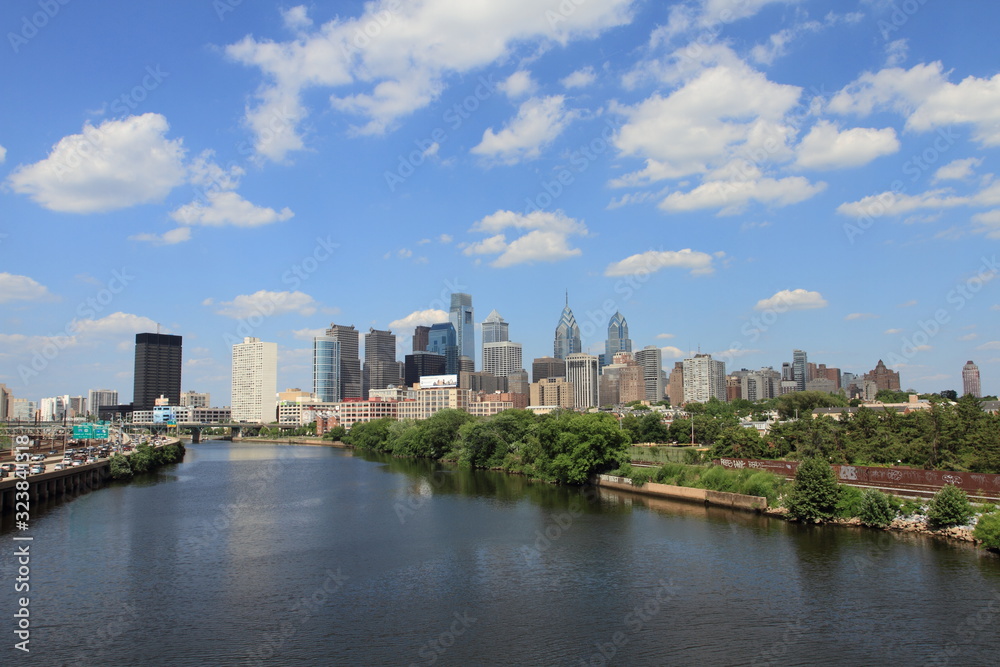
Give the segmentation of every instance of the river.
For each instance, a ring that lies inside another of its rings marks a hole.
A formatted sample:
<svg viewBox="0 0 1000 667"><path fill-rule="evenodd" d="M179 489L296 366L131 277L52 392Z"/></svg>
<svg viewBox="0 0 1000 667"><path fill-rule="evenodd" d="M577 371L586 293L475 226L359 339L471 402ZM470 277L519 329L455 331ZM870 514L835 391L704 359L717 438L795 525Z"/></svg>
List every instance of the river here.
<svg viewBox="0 0 1000 667"><path fill-rule="evenodd" d="M388 459L329 448L211 441L189 447L184 462L128 484L115 484L68 501L31 509L30 593L13 593L18 569L12 520L6 516L0 534L3 613L13 631L21 595L30 597L30 654L15 649L16 635L6 631L0 664L75 665L877 665L996 665L1000 647L1000 558L964 544L856 528L802 526L752 514L652 499L623 492L560 488L498 473L444 470L430 462Z"/></svg>

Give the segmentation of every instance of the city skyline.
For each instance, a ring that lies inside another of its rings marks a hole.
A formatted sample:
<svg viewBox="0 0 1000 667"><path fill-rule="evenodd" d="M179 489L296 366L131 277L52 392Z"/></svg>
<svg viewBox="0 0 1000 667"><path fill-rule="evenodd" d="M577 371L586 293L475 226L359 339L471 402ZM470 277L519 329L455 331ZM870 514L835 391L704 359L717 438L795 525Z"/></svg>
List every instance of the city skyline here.
<svg viewBox="0 0 1000 667"><path fill-rule="evenodd" d="M876 0L857 0L832 7L815 2L710 0L673 3L591 0L581 5L519 1L451 14L440 0L343 4L332 8L268 4L140 6L127 15L106 6L66 6L24 35L38 4L8 2L0 10L8 37L2 53L0 113L0 305L0 383L29 401L108 388L128 402L133 376L131 336L152 331L184 337L183 391L209 392L217 405L229 404L231 346L248 336L278 343L279 387L312 388L313 341L333 321L393 332L402 362L415 327L449 320L452 293L471 294L481 314L497 309L514 328L526 362L552 353L552 335L567 288L586 354L603 354L609 317L623 314L636 350L655 343L665 369L699 350L725 362L727 369L779 367L795 348L830 366L863 375L880 359L918 391L962 390L962 364L976 360L985 396L1000 393L996 242L1000 236L996 173L1000 96L991 30L1000 8L916 4L913 13ZM480 323L473 321L471 357L481 364Z"/></svg>

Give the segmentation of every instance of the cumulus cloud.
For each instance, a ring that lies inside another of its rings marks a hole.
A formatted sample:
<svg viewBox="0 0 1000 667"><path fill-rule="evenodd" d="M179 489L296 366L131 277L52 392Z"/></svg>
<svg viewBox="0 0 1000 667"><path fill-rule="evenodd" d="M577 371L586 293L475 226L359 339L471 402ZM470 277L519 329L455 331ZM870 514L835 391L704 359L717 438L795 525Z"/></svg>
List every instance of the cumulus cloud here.
<svg viewBox="0 0 1000 667"><path fill-rule="evenodd" d="M271 208L254 205L235 192L231 191L206 192L206 201L194 201L179 208L171 213L170 217L180 224L186 226L198 225L215 226L233 225L240 227L256 227L290 219L294 214L287 206L279 212Z"/></svg>
<svg viewBox="0 0 1000 667"><path fill-rule="evenodd" d="M982 164L982 158L968 158L955 160L943 166L936 170L931 181L935 183L946 180L966 180L973 176L976 168Z"/></svg>
<svg viewBox="0 0 1000 667"><path fill-rule="evenodd" d="M505 210L501 210L476 222L470 231L492 235L481 241L465 245L462 252L467 255L499 255L490 264L495 267L501 268L523 263L546 262L555 262L579 255L581 250L570 247L569 237L575 235L587 236L588 231L584 223L567 216L560 210L554 212L536 211L526 214ZM511 241L506 237L510 230L526 233Z"/></svg>
<svg viewBox="0 0 1000 667"><path fill-rule="evenodd" d="M658 339L672 339L676 337L674 334L666 333L661 333L656 335L657 340Z"/></svg>
<svg viewBox="0 0 1000 667"><path fill-rule="evenodd" d="M314 22L307 15L307 8L303 5L299 5L282 11L282 15L283 21L286 27L292 30L303 30L311 26Z"/></svg>
<svg viewBox="0 0 1000 667"><path fill-rule="evenodd" d="M771 297L758 301L755 307L757 311L772 310L779 312L822 308L827 306L827 302L818 291L808 291L802 288L791 290L782 290L776 293Z"/></svg>
<svg viewBox="0 0 1000 667"><path fill-rule="evenodd" d="M575 71L559 81L565 88L570 89L587 87L596 81L596 75L593 68L589 66Z"/></svg>
<svg viewBox="0 0 1000 667"><path fill-rule="evenodd" d="M65 136L51 150L46 158L33 164L19 167L9 176L8 182L15 192L27 195L38 204L53 211L80 213L106 212L142 204L162 201L171 190L184 182L186 173L183 163L184 150L180 139L166 139L169 126L164 116L152 112L120 120L108 120L96 127L86 123L81 133Z"/></svg>
<svg viewBox="0 0 1000 667"><path fill-rule="evenodd" d="M797 148L797 163L799 167L822 170L846 168L863 166L879 157L897 152L900 146L894 129L856 128L840 131L835 124L828 121L819 121L802 140Z"/></svg>
<svg viewBox="0 0 1000 667"><path fill-rule="evenodd" d="M303 328L305 329L293 330L292 333L293 337L298 340L312 342L315 337L325 335L327 329L323 328Z"/></svg>
<svg viewBox="0 0 1000 667"><path fill-rule="evenodd" d="M891 328L884 331L884 334L889 335L895 335L900 333L904 330L898 328Z"/></svg>
<svg viewBox="0 0 1000 667"><path fill-rule="evenodd" d="M6 148L2 146L0 146L0 164L1 164L5 161L6 157Z"/></svg>
<svg viewBox="0 0 1000 667"><path fill-rule="evenodd" d="M1000 350L1000 341L990 341L988 342L977 346L976 350Z"/></svg>
<svg viewBox="0 0 1000 667"><path fill-rule="evenodd" d="M402 331L412 333L416 326L429 326L436 323L440 323L449 321L449 314L445 311L438 309L427 309L414 311L402 318L393 321L389 323L389 328L393 330Z"/></svg>
<svg viewBox="0 0 1000 667"><path fill-rule="evenodd" d="M81 337L116 337L143 332L156 331L157 323L150 318L129 313L119 311L98 319L89 319L75 320L71 326L73 331Z"/></svg>
<svg viewBox="0 0 1000 667"><path fill-rule="evenodd" d="M129 240L150 243L154 245L172 245L188 241L191 237L191 229L188 227L179 227L161 234L149 233L142 233L129 236Z"/></svg>
<svg viewBox="0 0 1000 667"><path fill-rule="evenodd" d="M564 108L564 96L559 95L540 98L532 98L521 104L516 117L510 120L501 131L495 133L492 127L485 130L481 142L470 150L473 154L480 155L502 164L511 165L523 161L537 158L543 149L559 136L572 120L578 117L580 113Z"/></svg>
<svg viewBox="0 0 1000 667"><path fill-rule="evenodd" d="M537 85L532 79L530 71L524 70L518 70L512 74L504 81L496 86L510 98L518 98L532 93L536 90Z"/></svg>
<svg viewBox="0 0 1000 667"><path fill-rule="evenodd" d="M263 80L244 118L259 156L281 162L291 152L305 147L301 126L308 114L303 95L310 89L332 89L331 108L360 118L353 131L362 134L381 134L393 128L401 118L432 103L444 91L448 77L478 70L509 56L514 48L527 44L541 46L586 38L631 21L631 0L594 0L574 5L572 12L561 12L558 6L545 10L534 0L508 0L504 2L470 4L457 11L451 0L421 0L403 3L392 0L367 2L357 18L337 17L317 27L305 27L306 13L295 11L292 24L301 31L291 41L277 42L248 36L226 48L227 55L235 61L260 70ZM546 11L553 14L557 20L547 19Z"/></svg>
<svg viewBox="0 0 1000 667"><path fill-rule="evenodd" d="M605 270L604 275L610 277L653 273L665 268L680 268L688 270L692 276L711 275L715 270L713 263L713 258L725 256L721 252L714 255L689 249L684 249L677 251L658 251L652 250L630 256L624 259L609 265Z"/></svg>
<svg viewBox="0 0 1000 667"><path fill-rule="evenodd" d="M972 230L973 233L984 234L987 238L995 240L1000 240L1000 208L990 211L974 215L972 219L975 224Z"/></svg>
<svg viewBox="0 0 1000 667"><path fill-rule="evenodd" d="M685 357L686 355L682 350L674 346L665 346L660 348L661 352L661 358L666 359L677 359Z"/></svg>
<svg viewBox="0 0 1000 667"><path fill-rule="evenodd" d="M18 301L35 301L50 300L54 298L47 288L30 277L3 272L0 276L0 304Z"/></svg>
<svg viewBox="0 0 1000 667"><path fill-rule="evenodd" d="M941 62L933 62L928 64L919 64L909 69L890 67L874 73L866 72L833 96L827 108L836 113L866 115L878 110L892 110L906 117L906 129L920 132L966 124L972 126L975 139L984 146L1000 146L1000 73L986 79L970 75L957 84L950 82Z"/></svg>
<svg viewBox="0 0 1000 667"><path fill-rule="evenodd" d="M879 316L877 314L867 313L851 313L843 318L847 321L861 320L878 318Z"/></svg>
<svg viewBox="0 0 1000 667"><path fill-rule="evenodd" d="M203 300L203 305L214 306L216 314L235 319L247 318L252 315L261 315L266 316L289 313L295 313L306 316L311 316L317 312L317 304L312 297L300 291L273 291L261 290L252 294L236 296L232 301L215 303L212 299Z"/></svg>

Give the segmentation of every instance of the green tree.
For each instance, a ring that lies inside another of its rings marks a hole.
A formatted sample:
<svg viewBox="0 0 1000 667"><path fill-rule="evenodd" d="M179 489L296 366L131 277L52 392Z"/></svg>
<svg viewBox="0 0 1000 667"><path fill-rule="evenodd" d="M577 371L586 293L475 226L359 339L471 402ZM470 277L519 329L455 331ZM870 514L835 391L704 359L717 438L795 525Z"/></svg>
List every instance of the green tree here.
<svg viewBox="0 0 1000 667"><path fill-rule="evenodd" d="M328 431L323 434L322 439L335 442L342 441L347 432L346 428L342 425L338 425L333 427Z"/></svg>
<svg viewBox="0 0 1000 667"><path fill-rule="evenodd" d="M110 467L110 472L113 479L127 479L132 477L133 473L129 463L129 457L116 453L109 459Z"/></svg>
<svg viewBox="0 0 1000 667"><path fill-rule="evenodd" d="M748 428L741 426L734 426L730 425L721 430L713 445L712 452L713 456L744 458L758 458L767 454L767 445L758 433L756 428Z"/></svg>
<svg viewBox="0 0 1000 667"><path fill-rule="evenodd" d="M867 489L863 492L859 516L863 525L871 527L884 528L891 524L897 513L888 495L875 489Z"/></svg>
<svg viewBox="0 0 1000 667"><path fill-rule="evenodd" d="M1000 550L1000 514L996 513L991 513L980 517L974 530L973 535L976 539L981 540L985 548L993 550Z"/></svg>
<svg viewBox="0 0 1000 667"><path fill-rule="evenodd" d="M953 485L949 484L941 488L930 501L927 514L930 525L933 529L966 524L974 514L966 494L963 490Z"/></svg>
<svg viewBox="0 0 1000 667"><path fill-rule="evenodd" d="M774 399L776 408L781 419L789 419L797 417L801 419L809 418L814 409L825 407L846 407L846 402L843 397L825 392L815 391L798 391L785 394Z"/></svg>
<svg viewBox="0 0 1000 667"><path fill-rule="evenodd" d="M800 464L796 472L794 486L788 497L787 508L790 516L801 521L820 522L828 520L834 517L840 494L840 490L831 467L826 460L818 458L808 458Z"/></svg>

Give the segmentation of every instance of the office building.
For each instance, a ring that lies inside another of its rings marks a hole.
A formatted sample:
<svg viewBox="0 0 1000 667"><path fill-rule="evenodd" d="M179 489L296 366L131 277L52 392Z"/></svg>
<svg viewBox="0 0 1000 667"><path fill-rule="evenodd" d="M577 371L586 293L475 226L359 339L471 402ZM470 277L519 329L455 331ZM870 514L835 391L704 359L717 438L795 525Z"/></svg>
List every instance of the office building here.
<svg viewBox="0 0 1000 667"><path fill-rule="evenodd" d="M423 325L419 325L415 327L412 339L412 352L425 351L428 349L429 336L430 327Z"/></svg>
<svg viewBox="0 0 1000 667"><path fill-rule="evenodd" d="M631 353L626 351L619 351L612 357L612 362L601 369L599 385L599 398L602 406L627 404L636 401L641 401L645 399L645 384L642 374L642 369L636 361Z"/></svg>
<svg viewBox="0 0 1000 667"><path fill-rule="evenodd" d="M669 376L667 392L667 397L671 405L675 407L682 405L685 402L683 390L683 362L675 362L674 367Z"/></svg>
<svg viewBox="0 0 1000 667"><path fill-rule="evenodd" d="M370 389L386 389L390 384L397 385L401 383L403 374L395 357L396 353L396 337L390 330L378 330L370 328L369 333L365 335L365 360L363 372L363 382L362 397L367 399Z"/></svg>
<svg viewBox="0 0 1000 667"><path fill-rule="evenodd" d="M483 343L483 371L499 376L505 377L522 369L522 344L508 341L499 342Z"/></svg>
<svg viewBox="0 0 1000 667"><path fill-rule="evenodd" d="M613 363L614 356L619 352L632 352L632 342L629 337L628 324L624 317L620 312L616 311L610 319L607 330L607 338L605 342L605 351L601 358L601 367Z"/></svg>
<svg viewBox="0 0 1000 667"><path fill-rule="evenodd" d="M571 309L568 305L568 292L566 302L555 331L553 356L558 359L564 359L570 354L580 353L582 349L580 330Z"/></svg>
<svg viewBox="0 0 1000 667"><path fill-rule="evenodd" d="M446 361L444 355L426 351L416 351L404 357L404 383L408 388L418 383L421 376L441 375L446 374Z"/></svg>
<svg viewBox="0 0 1000 667"><path fill-rule="evenodd" d="M977 398L982 398L980 377L980 373L977 365L970 359L963 367L962 373L963 383L963 395L971 395Z"/></svg>
<svg viewBox="0 0 1000 667"><path fill-rule="evenodd" d="M752 401L760 401L778 397L781 393L781 373L767 366L757 371L750 371L742 377L741 388L741 398Z"/></svg>
<svg viewBox="0 0 1000 667"><path fill-rule="evenodd" d="M325 335L339 343L339 362L338 366L340 387L340 400L362 397L362 380L361 363L359 355L359 333L353 325L349 326L331 324Z"/></svg>
<svg viewBox="0 0 1000 667"><path fill-rule="evenodd" d="M564 378L542 378L530 384L529 393L529 405L539 407L545 406L572 409L575 404L574 387L573 383L569 382Z"/></svg>
<svg viewBox="0 0 1000 667"><path fill-rule="evenodd" d="M12 421L29 422L35 419L37 407L36 403L25 398L20 398L10 397L8 401L7 413L5 419Z"/></svg>
<svg viewBox="0 0 1000 667"><path fill-rule="evenodd" d="M180 401L181 406L196 408L206 408L211 406L211 400L210 393L201 393L190 390L181 394Z"/></svg>
<svg viewBox="0 0 1000 667"><path fill-rule="evenodd" d="M726 401L726 382L725 363L719 360L713 360L710 354L696 354L693 358L685 359L683 363L684 391L685 401L704 403L714 397L721 401Z"/></svg>
<svg viewBox="0 0 1000 667"><path fill-rule="evenodd" d="M645 400L656 402L663 400L665 392L665 383L662 368L662 352L660 348L654 345L649 345L634 353L635 360L641 368L645 387ZM725 394L723 389L723 400Z"/></svg>
<svg viewBox="0 0 1000 667"><path fill-rule="evenodd" d="M242 342L232 346L232 378L231 411L234 422L270 423L276 420L277 366L277 344L272 342L264 342L255 337L245 337Z"/></svg>
<svg viewBox="0 0 1000 667"><path fill-rule="evenodd" d="M459 357L465 356L474 361L476 349L475 342L475 334L474 313L471 295L464 293L452 293L449 316L449 320L455 328L456 342Z"/></svg>
<svg viewBox="0 0 1000 667"><path fill-rule="evenodd" d="M86 403L86 408L88 412L96 417L99 413L102 407L118 404L118 391L106 389L93 390L88 391Z"/></svg>
<svg viewBox="0 0 1000 667"><path fill-rule="evenodd" d="M599 360L596 356L583 353L573 353L566 356L566 380L574 385L574 409L581 410L599 405Z"/></svg>
<svg viewBox="0 0 1000 667"><path fill-rule="evenodd" d="M13 392L4 384L0 382L0 420L5 420L9 419L10 409L10 403L13 397Z"/></svg>
<svg viewBox="0 0 1000 667"><path fill-rule="evenodd" d="M807 383L809 379L808 374L808 364L806 352L801 350L793 350L792 373L792 379L796 382L796 391L804 391Z"/></svg>
<svg viewBox="0 0 1000 667"><path fill-rule="evenodd" d="M456 374L460 371L459 358L460 354L457 339L456 329L451 321L444 323L437 323L431 326L428 335L428 344L427 351L444 356L446 364L446 373Z"/></svg>
<svg viewBox="0 0 1000 667"><path fill-rule="evenodd" d="M565 378L566 372L565 360L554 357L542 357L533 359L532 368L532 381L537 382L542 379L549 378Z"/></svg>
<svg viewBox="0 0 1000 667"><path fill-rule="evenodd" d="M873 382L876 393L883 390L896 391L900 391L900 382L899 373L891 370L887 368L880 358L874 370L864 375L864 382ZM864 390L866 400L874 400L874 394L868 399L868 396L871 392L869 388L865 387Z"/></svg>
<svg viewBox="0 0 1000 667"><path fill-rule="evenodd" d="M320 402L331 403L341 400L340 362L341 350L339 340L331 335L314 336L313 345L313 393Z"/></svg>
<svg viewBox="0 0 1000 667"><path fill-rule="evenodd" d="M156 333L141 333L135 335L135 350L133 408L139 410L152 410L156 401L161 395L166 397L171 405L179 405L181 388L182 354L182 336Z"/></svg>
<svg viewBox="0 0 1000 667"><path fill-rule="evenodd" d="M482 323L482 340L484 344L509 341L509 324L502 317L494 308Z"/></svg>
<svg viewBox="0 0 1000 667"><path fill-rule="evenodd" d="M508 392L528 396L530 392L530 381L527 373L523 368L507 375Z"/></svg>

